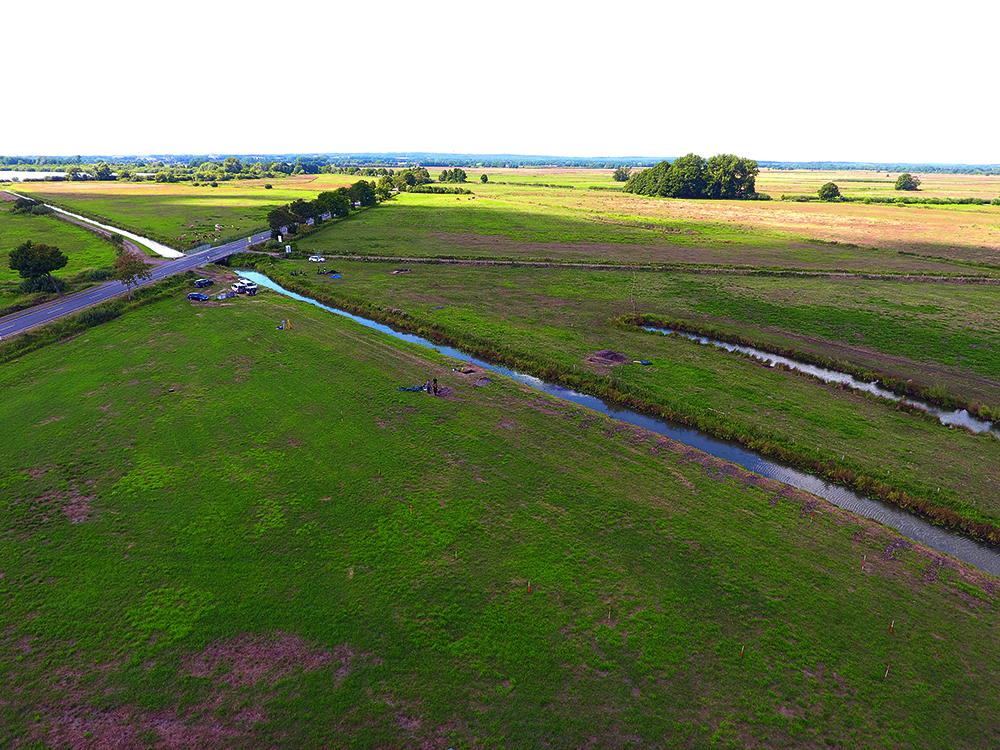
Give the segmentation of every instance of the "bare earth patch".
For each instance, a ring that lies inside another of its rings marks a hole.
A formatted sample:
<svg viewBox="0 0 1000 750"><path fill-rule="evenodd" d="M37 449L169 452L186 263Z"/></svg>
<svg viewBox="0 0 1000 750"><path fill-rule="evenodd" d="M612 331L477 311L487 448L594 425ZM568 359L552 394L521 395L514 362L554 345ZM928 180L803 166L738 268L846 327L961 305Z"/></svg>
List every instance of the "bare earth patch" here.
<svg viewBox="0 0 1000 750"><path fill-rule="evenodd" d="M629 359L625 354L609 350L600 350L595 352L584 360L587 363L595 366L594 369L598 374L606 374L610 372L611 368L629 361Z"/></svg>

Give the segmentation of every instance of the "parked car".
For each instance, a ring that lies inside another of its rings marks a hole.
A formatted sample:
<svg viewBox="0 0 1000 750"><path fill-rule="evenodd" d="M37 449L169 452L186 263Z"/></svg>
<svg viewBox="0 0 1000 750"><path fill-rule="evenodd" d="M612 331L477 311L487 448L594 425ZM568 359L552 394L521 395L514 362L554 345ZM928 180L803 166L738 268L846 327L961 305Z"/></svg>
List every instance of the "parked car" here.
<svg viewBox="0 0 1000 750"><path fill-rule="evenodd" d="M325 262L325 257L318 255L312 255L307 259L311 262Z"/></svg>
<svg viewBox="0 0 1000 750"><path fill-rule="evenodd" d="M208 301L210 298L206 295L202 293L198 292L192 292L187 295L187 299L195 301Z"/></svg>
<svg viewBox="0 0 1000 750"><path fill-rule="evenodd" d="M214 284L214 281L211 279L202 278L198 279L194 282L194 286L199 288L203 288Z"/></svg>
<svg viewBox="0 0 1000 750"><path fill-rule="evenodd" d="M232 290L238 294L248 294L246 293L254 294L258 289L257 284L247 279L238 279L231 287Z"/></svg>

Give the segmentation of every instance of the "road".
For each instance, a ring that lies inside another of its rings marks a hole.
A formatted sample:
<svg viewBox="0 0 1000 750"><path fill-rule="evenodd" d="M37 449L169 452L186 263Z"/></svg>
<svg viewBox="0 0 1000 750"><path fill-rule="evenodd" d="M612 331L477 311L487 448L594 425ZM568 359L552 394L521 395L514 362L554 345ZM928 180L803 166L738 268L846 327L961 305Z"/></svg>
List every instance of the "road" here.
<svg viewBox="0 0 1000 750"><path fill-rule="evenodd" d="M19 334L30 329L50 323L62 317L76 313L88 307L127 293L125 286L117 281L110 281L96 287L51 302L0 318L0 339ZM270 239L270 232L266 231L194 254L166 262L153 269L152 278L141 285L155 282L169 276L202 266Z"/></svg>

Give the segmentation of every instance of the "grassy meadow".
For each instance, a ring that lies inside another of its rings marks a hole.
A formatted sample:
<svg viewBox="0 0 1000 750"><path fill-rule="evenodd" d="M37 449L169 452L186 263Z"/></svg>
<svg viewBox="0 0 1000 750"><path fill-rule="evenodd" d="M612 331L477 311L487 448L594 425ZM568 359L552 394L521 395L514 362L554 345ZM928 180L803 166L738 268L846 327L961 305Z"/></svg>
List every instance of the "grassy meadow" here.
<svg viewBox="0 0 1000 750"><path fill-rule="evenodd" d="M270 292L223 302L189 303L181 279L173 296L0 365L0 421L8 438L0 458L0 668L8 688L0 699L0 745L18 748L137 747L743 748L991 748L999 743L998 580L796 490L485 372L455 373L455 361ZM623 324L639 314L795 351L927 388L936 396L1000 411L1000 339L995 284L907 278L995 276L1000 272L1000 207L660 200L589 188L614 186L608 170L467 170L475 196L405 194L297 238L296 256L322 252L342 278L327 279L305 260L278 260L267 272L289 287L458 344L585 390L644 405L729 437L932 503L971 522L1000 526L1000 439L945 427L925 415L708 347ZM218 184L37 183L24 191L179 247L260 227L270 208L360 179L343 174ZM841 180L842 191L892 192L884 174L763 172L757 189L775 194L813 191L815 181ZM996 178L926 175L927 194L996 197ZM111 245L53 219L0 216L0 238L12 219L79 232L111 257ZM617 366L594 355L607 348L654 364ZM395 390L437 377L443 396ZM236 273L212 267L217 289ZM489 265L497 260L544 261L547 265Z"/></svg>
<svg viewBox="0 0 1000 750"><path fill-rule="evenodd" d="M23 294L17 289L23 280L18 273L9 267L9 253L18 246L29 240L36 244L44 244L57 247L66 254L69 259L67 266L55 272L56 278L70 277L91 269L110 267L115 257L114 247L91 232L49 215L37 216L12 214L7 209L7 205L0 200L0 311L24 307L55 296L55 292Z"/></svg>
<svg viewBox="0 0 1000 750"><path fill-rule="evenodd" d="M451 370L456 362L275 294L195 305L177 295L0 367L0 422L9 427L0 463L0 592L4 607L0 654L6 689L0 700L0 744L14 748L143 747L398 747L513 748L555 747L988 748L1000 741L995 720L999 693L996 580L904 542L892 533L788 488L495 376L487 386ZM441 397L395 390L433 377L448 391ZM439 287L445 314L462 315L452 291ZM362 267L345 266L344 282L361 284ZM568 284L568 277L539 276L538 284ZM500 301L503 282L479 287ZM426 280L416 274L391 281L416 286Z"/></svg>
<svg viewBox="0 0 1000 750"><path fill-rule="evenodd" d="M352 246L340 250L396 255L438 254L566 261L632 263L887 273L978 274L1000 267L1000 207L719 201L697 201L654 199L595 188L616 188L609 170L533 169L469 169L469 186L476 196L401 195L381 208L393 210L378 236L370 226L365 238L342 235ZM19 187L26 193L92 215L182 249L264 226L266 213L274 206L360 180L349 175L303 175L270 182L274 189L264 189L265 181L235 181L210 185L137 183L36 183ZM758 188L779 198L782 192L813 192L816 179L841 179L845 195L872 185L880 195L886 178L858 172L830 173L764 171ZM926 175L920 193L942 197L996 197L998 178L960 175ZM426 222L434 222L436 236L428 237ZM490 181L483 185L477 178L485 172Z"/></svg>
<svg viewBox="0 0 1000 750"><path fill-rule="evenodd" d="M621 194L565 192L548 188L510 188L499 186L477 191L476 197L439 195L405 194L379 206L377 210L339 222L337 231L318 233L299 243L303 249L330 254L513 260L738 268L789 269L818 272L975 275L985 273L981 267L953 261L915 257L892 251L813 241L803 236L721 220L671 219L643 214L663 206L666 201Z"/></svg>
<svg viewBox="0 0 1000 750"><path fill-rule="evenodd" d="M105 218L112 224L149 237L168 246L183 250L199 246L221 238L235 237L267 226L266 215L273 208L300 198L310 200L323 191L350 184L359 179L344 175L302 175L280 179L221 182L214 188L207 184L196 186L190 183L50 182L25 183L18 186L18 192L96 217ZM225 228L216 231L216 224Z"/></svg>
<svg viewBox="0 0 1000 750"><path fill-rule="evenodd" d="M606 382L617 394L656 405L721 435L741 435L755 442L770 441L834 466L859 471L977 520L1000 526L1000 439L949 429L925 415L900 410L892 404L683 339L611 326L612 317L634 312L711 324L727 319L733 332L769 331L771 343L793 344L811 338L815 354L865 353L854 365L916 375L937 388L965 395L979 394L983 403L1000 406L999 341L993 313L974 318L993 292L987 287L962 286L954 299L944 285L920 285L911 307L883 305L886 282L842 278L840 291L815 279L795 280L549 268L507 268L421 264L398 276L388 264L337 260L341 280L308 274L307 263L282 263L270 275L292 289L330 301L392 310L394 319L529 364L533 371L592 376L591 387ZM607 349L623 352L631 359L652 359L655 367L618 366L593 361L595 352ZM968 356L958 367L956 351ZM819 335L834 342L823 348ZM306 277L289 275L297 267Z"/></svg>

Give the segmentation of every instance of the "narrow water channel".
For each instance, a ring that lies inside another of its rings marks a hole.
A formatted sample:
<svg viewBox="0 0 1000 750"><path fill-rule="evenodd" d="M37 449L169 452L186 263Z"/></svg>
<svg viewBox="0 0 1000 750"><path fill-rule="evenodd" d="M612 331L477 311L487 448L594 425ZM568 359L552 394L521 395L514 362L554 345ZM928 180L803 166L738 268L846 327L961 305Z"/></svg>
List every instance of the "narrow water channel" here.
<svg viewBox="0 0 1000 750"><path fill-rule="evenodd" d="M670 335L677 335L703 344L710 345L732 352L740 352L774 366L780 364L816 377L827 382L845 384L855 389L865 391L886 399L906 404L924 411L934 416L945 425L966 427L975 432L991 432L1000 438L1000 428L995 423L977 418L964 409L948 410L930 403L911 398L879 386L877 382L869 382L858 379L849 374L830 369L812 365L800 361L747 346L739 345L699 335L667 328L643 326L644 330Z"/></svg>
<svg viewBox="0 0 1000 750"><path fill-rule="evenodd" d="M469 362L549 394L607 415L613 418L665 436L714 456L739 465L759 475L785 483L823 498L836 505L895 529L907 538L973 565L987 573L1000 575L1000 552L982 543L941 527L936 526L896 506L860 495L844 487L831 483L792 467L759 455L738 445L726 442L692 429L680 426L608 403L599 398L543 381L538 378L478 359L451 347L441 346L419 336L397 331L386 325L354 315L285 289L262 273L243 271L242 275L260 285L342 316L398 339L424 346L461 361Z"/></svg>
<svg viewBox="0 0 1000 750"><path fill-rule="evenodd" d="M148 248L160 256L172 259L184 257L183 253L163 245L153 240L115 227L106 225L96 221L70 212L55 206L44 204L49 208L56 212L83 222L115 233L132 240Z"/></svg>
<svg viewBox="0 0 1000 750"><path fill-rule="evenodd" d="M148 248L160 256L171 259L185 257L183 253L168 247L148 238L111 226L107 225L49 204L42 204L55 212L70 217L79 221L117 234L132 240ZM21 198L37 199L7 190L11 194Z"/></svg>

